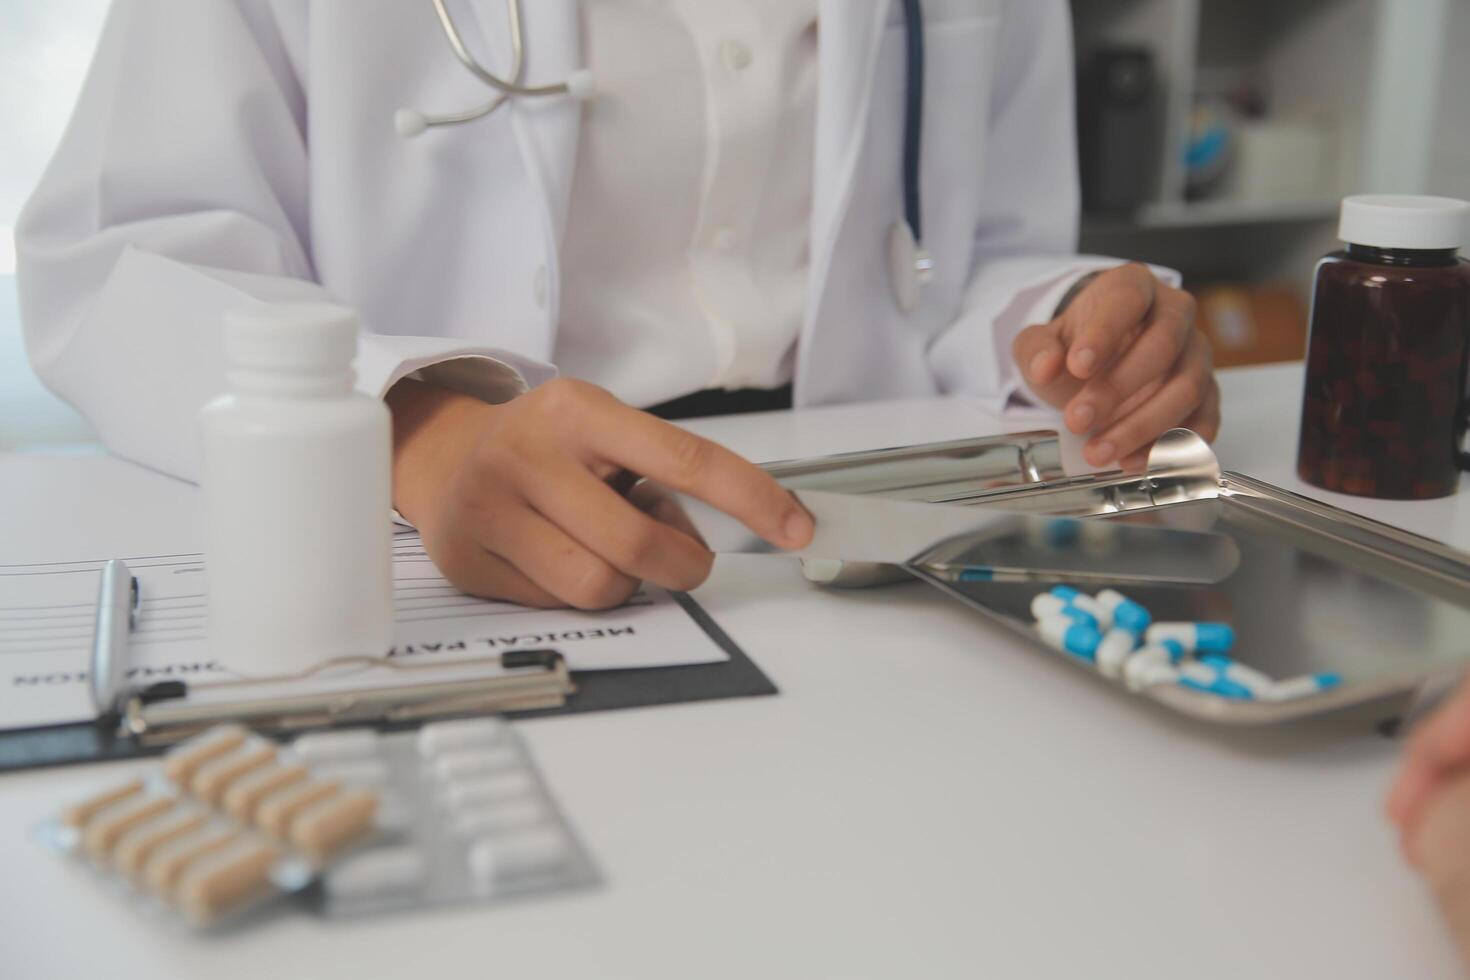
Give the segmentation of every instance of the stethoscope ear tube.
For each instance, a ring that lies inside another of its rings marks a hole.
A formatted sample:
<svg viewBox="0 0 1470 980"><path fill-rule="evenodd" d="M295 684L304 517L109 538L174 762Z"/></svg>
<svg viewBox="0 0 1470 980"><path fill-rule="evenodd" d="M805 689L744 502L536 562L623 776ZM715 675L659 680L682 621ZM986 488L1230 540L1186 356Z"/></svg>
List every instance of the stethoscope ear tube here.
<svg viewBox="0 0 1470 980"><path fill-rule="evenodd" d="M563 82L539 86L522 85L525 62L525 40L520 0L506 0L512 56L511 72L508 78L501 78L482 65L469 50L443 0L430 0L454 56L469 72L496 91L496 96L481 106L458 112L433 115L407 107L399 108L394 115L394 126L399 136L406 138L418 135L430 127L457 125L490 115L512 96L566 96L579 101L591 99L595 88L592 74L585 69L574 70Z"/></svg>
<svg viewBox="0 0 1470 980"><path fill-rule="evenodd" d="M908 314L917 309L922 288L932 277L933 261L923 246L920 189L920 160L925 72L924 30L920 0L901 0L906 39L902 163L902 219L890 229L888 246L894 293L900 310ZM494 90L495 96L483 105L458 112L434 115L410 108L398 108L393 117L395 129L404 139L418 135L432 127L460 124L490 115L511 97L566 96L583 101L594 94L593 76L584 68L573 72L563 82L538 86L524 86L525 40L520 0L506 0L512 56L510 76L502 79L479 62L468 48L443 0L430 1L455 58L472 74Z"/></svg>
<svg viewBox="0 0 1470 980"><path fill-rule="evenodd" d="M920 155L922 131L924 78L925 74L923 23L919 0L903 0L902 8L906 39L902 167L902 192L903 218L890 229L888 245L891 278L896 304L902 313L912 313L918 308L923 287L932 279L933 262L922 241L922 212L920 192Z"/></svg>
<svg viewBox="0 0 1470 980"><path fill-rule="evenodd" d="M902 172L904 216L916 242L922 243L921 208L919 171L923 110L924 66L924 41L922 19L919 0L903 0L903 11L906 33L906 57Z"/></svg>

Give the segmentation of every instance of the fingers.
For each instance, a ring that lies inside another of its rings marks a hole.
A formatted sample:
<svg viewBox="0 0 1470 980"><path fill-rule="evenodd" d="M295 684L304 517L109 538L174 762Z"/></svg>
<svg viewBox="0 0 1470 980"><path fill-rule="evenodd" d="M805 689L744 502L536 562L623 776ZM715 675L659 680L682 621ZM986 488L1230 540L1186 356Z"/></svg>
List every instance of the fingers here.
<svg viewBox="0 0 1470 980"><path fill-rule="evenodd" d="M1208 442L1213 442L1218 436L1221 424L1221 395L1218 383L1215 378L1211 377L1205 399L1194 413L1182 423L1182 427L1192 430ZM1146 470L1150 453L1153 447L1153 441L1133 453L1123 456L1119 463L1120 468L1128 472L1141 473Z"/></svg>
<svg viewBox="0 0 1470 980"><path fill-rule="evenodd" d="M1151 443L1164 432L1179 425L1193 415L1213 389L1211 370L1212 357L1207 342L1201 334L1194 333L1176 371L1151 397L1089 441L1084 450L1084 455L1094 466L1103 466L1114 460L1126 457Z"/></svg>
<svg viewBox="0 0 1470 980"><path fill-rule="evenodd" d="M1432 796L1438 777L1432 769L1423 763L1410 763L1406 762L1394 787L1393 793L1396 798L1399 816L1394 821L1399 828L1401 847L1405 860L1413 866L1418 866L1419 860L1414 846L1420 815Z"/></svg>
<svg viewBox="0 0 1470 980"><path fill-rule="evenodd" d="M1386 807L1390 819L1399 825L1406 842L1412 842L1423 809L1447 773L1470 764L1470 687L1462 686L1459 691L1414 732L1408 741L1400 773L1390 792Z"/></svg>
<svg viewBox="0 0 1470 980"><path fill-rule="evenodd" d="M1078 296L1062 315L1063 336L1067 341L1066 369L1076 378L1088 379L1114 359L1147 319L1155 300L1156 280L1148 268L1138 263L1131 263L1103 273Z"/></svg>
<svg viewBox="0 0 1470 980"><path fill-rule="evenodd" d="M1194 316L1194 299L1181 290L1165 289L1158 294L1149 319L1136 339L1106 370L1094 374L1066 407L1065 422L1074 433L1087 433L1118 418L1125 403L1148 386L1168 376L1187 347L1193 330Z"/></svg>
<svg viewBox="0 0 1470 980"><path fill-rule="evenodd" d="M1146 324L1152 326L1157 287L1153 274L1143 265L1131 264L1103 272L1085 288L1059 317L1049 323L1029 326L1018 334L1012 345L1012 355L1032 390L1047 403L1060 407L1073 400L1089 381L1135 346L1135 339ZM1087 402L1077 402L1067 422L1077 432L1089 432L1143 383L1124 377L1125 389L1088 413ZM1169 315L1158 324L1160 337L1149 345L1167 345L1169 327L1177 323L1192 299L1177 290L1163 290L1165 295L1179 294L1171 299ZM1144 369L1152 367L1155 376L1166 371L1172 357L1161 366L1153 366L1160 358L1156 355L1141 362ZM1183 340L1176 336L1176 358ZM1130 365L1129 372L1137 375L1139 367Z"/></svg>
<svg viewBox="0 0 1470 980"><path fill-rule="evenodd" d="M1385 811L1390 820L1403 828L1408 822L1408 815L1415 810L1433 783L1435 776L1435 769L1427 759L1418 757L1409 746L1406 751L1386 800Z"/></svg>
<svg viewBox="0 0 1470 980"><path fill-rule="evenodd" d="M1402 827L1406 824L1409 813L1417 807L1435 779L1436 767L1431 761L1431 754L1424 749L1423 736L1439 721L1443 711L1448 710L1448 705L1425 722L1407 741L1399 772L1391 788L1386 801L1386 812L1391 820Z"/></svg>
<svg viewBox="0 0 1470 980"><path fill-rule="evenodd" d="M1461 870L1467 870L1463 834L1469 803L1470 775L1463 770L1454 770L1427 777L1421 792L1416 794L1400 828L1401 849L1407 862L1433 876L1435 872L1443 873L1451 851L1461 856L1459 862ZM1452 835L1446 835L1444 825L1447 812L1454 815Z"/></svg>
<svg viewBox="0 0 1470 980"><path fill-rule="evenodd" d="M1149 455L1149 447L1121 457L1118 463L1119 468L1128 473L1140 474L1146 471Z"/></svg>
<svg viewBox="0 0 1470 980"><path fill-rule="evenodd" d="M1452 698L1448 701L1410 737L1406 753L1407 758L1422 761L1438 771L1470 762L1470 687L1462 686Z"/></svg>
<svg viewBox="0 0 1470 980"><path fill-rule="evenodd" d="M654 519L673 528L679 532L707 547L705 540L688 516L684 509L674 497L655 484L644 482L635 486L627 496L633 505Z"/></svg>
<svg viewBox="0 0 1470 980"><path fill-rule="evenodd" d="M569 463L545 468L523 487L524 494L537 511L578 543L620 573L678 591L696 588L708 575L714 558L699 540L651 517L585 470ZM537 579L534 568L527 570Z"/></svg>
<svg viewBox="0 0 1470 980"><path fill-rule="evenodd" d="M1180 425L1191 430L1209 442L1213 442L1218 436L1221 424L1221 393L1217 380L1211 375L1204 400L1196 411ZM1122 457L1119 462L1120 469L1132 473L1143 473L1147 468L1148 459L1154 443L1150 441L1147 445ZM1130 407L1125 405L1124 412L1128 411Z"/></svg>
<svg viewBox="0 0 1470 980"><path fill-rule="evenodd" d="M1470 849L1465 848L1465 828L1470 825L1470 776L1462 773L1447 778L1426 806L1422 819L1407 842L1406 850L1414 854L1434 892L1443 913L1462 947L1470 944Z"/></svg>
<svg viewBox="0 0 1470 980"><path fill-rule="evenodd" d="M1222 420L1221 401L1221 392L1217 379L1211 376L1205 398L1198 409L1183 423L1183 427L1190 429L1208 442L1214 442L1219 434Z"/></svg>
<svg viewBox="0 0 1470 980"><path fill-rule="evenodd" d="M704 501L738 519L767 540L786 549L805 547L813 534L813 521L795 498L760 468L723 447L655 417L613 401L606 411L591 414L586 420L588 439L606 459Z"/></svg>
<svg viewBox="0 0 1470 980"><path fill-rule="evenodd" d="M485 547L511 563L536 585L557 598L563 604L586 610L613 608L623 603L636 592L639 583L636 577L619 569L542 515L527 507L515 511L493 528L483 529Z"/></svg>
<svg viewBox="0 0 1470 980"><path fill-rule="evenodd" d="M1076 381L1063 373L1066 351L1061 339L1059 320L1050 323L1030 325L1018 334L1012 346L1013 358L1036 393L1049 401L1053 401L1052 394L1045 389L1060 381L1070 386Z"/></svg>
<svg viewBox="0 0 1470 980"><path fill-rule="evenodd" d="M532 582L505 559L487 551L471 538L462 537L452 544L432 546L426 538L425 545L430 551L440 572L456 587L467 594L541 608L553 608L566 605L565 601Z"/></svg>

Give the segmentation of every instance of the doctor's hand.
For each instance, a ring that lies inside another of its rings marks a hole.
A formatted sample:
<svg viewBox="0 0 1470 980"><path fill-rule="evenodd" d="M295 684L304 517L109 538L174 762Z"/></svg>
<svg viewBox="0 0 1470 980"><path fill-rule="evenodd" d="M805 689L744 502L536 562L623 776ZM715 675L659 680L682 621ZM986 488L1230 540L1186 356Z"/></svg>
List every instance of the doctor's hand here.
<svg viewBox="0 0 1470 980"><path fill-rule="evenodd" d="M631 597L642 579L675 590L692 589L707 578L713 558L676 502L644 483L627 495L619 491L642 475L726 511L778 547L799 548L810 542L813 520L791 495L760 468L716 444L624 404L603 389L581 382L559 378L499 406L420 382L401 380L386 396L394 422L394 504L419 529L426 551L449 581L470 594L544 607L611 608Z"/></svg>
<svg viewBox="0 0 1470 980"><path fill-rule="evenodd" d="M1125 469L1142 470L1154 440L1172 427L1186 426L1212 442L1220 426L1220 392L1213 375L1213 355L1207 339L1195 326L1196 304L1191 294L1158 281L1144 265L1134 263L1098 273L1050 323L1030 326L1018 335L1012 352L1031 389L1053 406L1064 409L1063 420L1072 432L1089 435L1083 454L1092 465L1101 467L1117 461Z"/></svg>

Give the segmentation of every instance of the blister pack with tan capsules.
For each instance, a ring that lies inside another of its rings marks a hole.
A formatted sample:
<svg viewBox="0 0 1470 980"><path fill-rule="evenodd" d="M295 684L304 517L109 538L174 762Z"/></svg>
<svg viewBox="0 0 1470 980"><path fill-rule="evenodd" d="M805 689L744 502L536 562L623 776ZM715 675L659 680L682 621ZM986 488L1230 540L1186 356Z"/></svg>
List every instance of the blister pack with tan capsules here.
<svg viewBox="0 0 1470 980"><path fill-rule="evenodd" d="M206 929L245 922L262 908L290 902L319 914L336 917L467 901L492 901L596 884L598 873L546 788L517 734L498 717L434 723L414 733L387 735L364 729L305 734L285 748L235 725L219 726L173 748L152 772L105 788L65 808L39 828L42 841L83 861L151 911Z"/></svg>

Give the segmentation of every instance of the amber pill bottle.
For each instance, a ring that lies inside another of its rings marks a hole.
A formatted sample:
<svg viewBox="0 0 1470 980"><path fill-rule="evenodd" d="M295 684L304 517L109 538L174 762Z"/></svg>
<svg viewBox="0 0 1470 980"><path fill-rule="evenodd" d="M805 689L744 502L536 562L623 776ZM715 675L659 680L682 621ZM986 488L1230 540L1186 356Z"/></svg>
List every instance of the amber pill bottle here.
<svg viewBox="0 0 1470 980"><path fill-rule="evenodd" d="M1398 195L1360 195L1343 200L1338 235L1347 247L1324 257L1316 267L1297 464L1301 479L1331 491L1388 499L1422 499L1454 494L1467 459L1461 447L1466 427L1466 373L1470 344L1470 266L1458 254L1470 235L1470 203L1446 198Z"/></svg>

